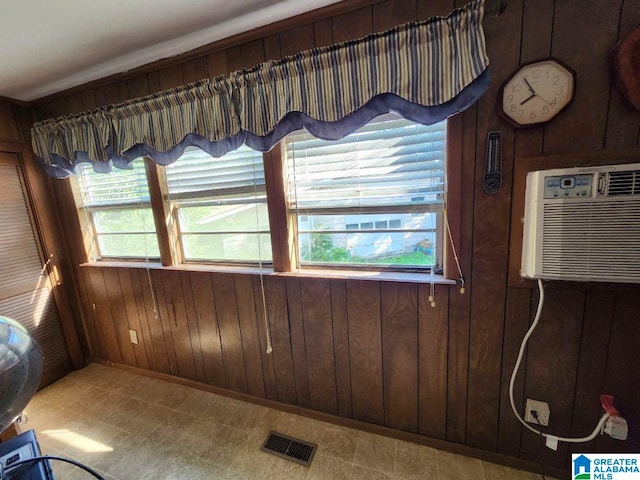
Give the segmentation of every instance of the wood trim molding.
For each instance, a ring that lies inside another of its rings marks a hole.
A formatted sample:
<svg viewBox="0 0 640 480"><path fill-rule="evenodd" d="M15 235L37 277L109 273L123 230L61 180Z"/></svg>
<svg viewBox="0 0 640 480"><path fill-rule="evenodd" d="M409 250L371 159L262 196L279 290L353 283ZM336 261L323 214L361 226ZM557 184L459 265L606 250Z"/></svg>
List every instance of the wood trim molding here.
<svg viewBox="0 0 640 480"><path fill-rule="evenodd" d="M273 257L273 268L275 272L291 272L295 261L295 256L290 246L291 231L289 217L287 210L284 149L281 141L269 152L264 155L264 165L270 226Z"/></svg>
<svg viewBox="0 0 640 480"><path fill-rule="evenodd" d="M527 174L532 171L556 168L564 168L584 166L595 166L599 165L632 163L640 161L640 150L627 150L623 151L604 151L559 155L553 155L515 159L514 166L510 240L509 248L508 285L512 287L535 288L534 280L523 279L520 275L520 267L522 248L524 205Z"/></svg>
<svg viewBox="0 0 640 480"><path fill-rule="evenodd" d="M280 239L282 234L281 221L278 209L279 200L278 194L281 190L282 176L277 174L279 170L278 165L280 162L280 143L275 148L270 151L263 154L263 164L265 180L265 186L267 194L267 207L269 218L269 222L270 236L272 248L272 263L274 271L289 271L284 270L282 252L282 245Z"/></svg>
<svg viewBox="0 0 640 480"><path fill-rule="evenodd" d="M447 160L446 171L446 214L452 240L459 256L461 244L461 240L462 176L462 156L463 134L462 115L458 114L449 118L447 122L446 155ZM445 247L444 256L444 277L450 279L458 279L458 270L452 245L445 227L443 234L443 243Z"/></svg>
<svg viewBox="0 0 640 480"><path fill-rule="evenodd" d="M164 185L166 185L157 164L148 157L144 159L146 176L149 190L156 232L158 240L162 266L172 266L175 264L171 249L169 232L172 226L169 207L165 201L167 197Z"/></svg>

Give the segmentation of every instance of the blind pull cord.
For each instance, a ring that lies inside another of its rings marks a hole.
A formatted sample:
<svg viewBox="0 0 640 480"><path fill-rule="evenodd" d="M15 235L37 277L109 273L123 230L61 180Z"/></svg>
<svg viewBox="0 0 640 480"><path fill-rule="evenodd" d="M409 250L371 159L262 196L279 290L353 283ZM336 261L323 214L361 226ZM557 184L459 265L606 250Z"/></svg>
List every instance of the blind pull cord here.
<svg viewBox="0 0 640 480"><path fill-rule="evenodd" d="M256 222L256 227L258 247L258 252L259 274L264 323L266 340L266 353L269 354L273 353L270 328L267 309L263 270L260 232L259 209L257 199L257 182L255 154L252 156L253 164L254 202L256 215L255 214ZM264 162L264 156L261 154L262 161Z"/></svg>
<svg viewBox="0 0 640 480"><path fill-rule="evenodd" d="M443 214L447 233L451 248L453 253L459 276L460 287L459 291L461 295L465 293L465 283L464 276L462 272L454 241L452 235L449 224L447 212L446 205L445 206Z"/></svg>

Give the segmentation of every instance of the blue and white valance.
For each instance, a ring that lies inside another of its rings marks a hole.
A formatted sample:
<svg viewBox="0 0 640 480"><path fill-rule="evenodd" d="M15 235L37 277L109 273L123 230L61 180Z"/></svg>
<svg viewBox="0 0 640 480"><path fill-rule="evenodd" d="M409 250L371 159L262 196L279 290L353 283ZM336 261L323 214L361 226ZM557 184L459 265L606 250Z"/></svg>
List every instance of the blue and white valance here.
<svg viewBox="0 0 640 480"><path fill-rule="evenodd" d="M306 51L279 61L263 63L250 70L234 73L240 92L240 117L248 145L259 150L267 150L290 132L304 127L315 136L329 140L341 138L357 129L376 116L393 110L405 117L423 124L435 123L469 106L483 93L488 80L482 76L488 65L481 22L483 14L480 2L472 2L464 8L454 12L446 18L433 18L425 22L405 24L388 31L345 43ZM462 95L465 88L472 88L466 95Z"/></svg>
<svg viewBox="0 0 640 480"><path fill-rule="evenodd" d="M392 111L419 123L430 124L440 121L472 105L488 88L488 61L482 24L484 13L483 0L474 0L446 17L435 17L423 22L407 24L356 40L309 50L280 60L270 61L214 79L209 79L82 114L38 122L31 131L34 151L50 174L61 178L72 174L78 163L91 161L97 170L108 170L112 164L124 168L136 157L147 155L164 166L177 159L187 146L196 146L217 157L244 144L266 152L289 133L304 127L315 136L325 139L338 139L354 131L378 115Z"/></svg>
<svg viewBox="0 0 640 480"><path fill-rule="evenodd" d="M31 129L32 147L34 152L41 161L45 167L61 166L64 170L73 169L74 164L83 161L109 162L105 147L110 143L112 136L111 122L106 109L101 109L96 111L54 119L36 123ZM55 176L55 170L47 170Z"/></svg>

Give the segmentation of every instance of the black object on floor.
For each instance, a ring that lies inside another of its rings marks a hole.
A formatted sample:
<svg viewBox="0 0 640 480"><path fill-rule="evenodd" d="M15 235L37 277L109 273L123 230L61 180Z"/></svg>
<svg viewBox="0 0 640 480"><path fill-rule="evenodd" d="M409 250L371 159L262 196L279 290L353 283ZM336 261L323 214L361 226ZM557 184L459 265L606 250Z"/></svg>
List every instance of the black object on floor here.
<svg viewBox="0 0 640 480"><path fill-rule="evenodd" d="M0 461L2 470L7 470L23 461L40 456L40 449L35 434L34 430L29 430L5 442L0 443ZM2 477L8 480L52 480L53 476L48 461L44 460L20 468L13 472L9 471Z"/></svg>
<svg viewBox="0 0 640 480"><path fill-rule="evenodd" d="M268 436L261 448L261 450L275 455L284 459L298 463L305 466L310 466L318 445L303 441L272 431Z"/></svg>

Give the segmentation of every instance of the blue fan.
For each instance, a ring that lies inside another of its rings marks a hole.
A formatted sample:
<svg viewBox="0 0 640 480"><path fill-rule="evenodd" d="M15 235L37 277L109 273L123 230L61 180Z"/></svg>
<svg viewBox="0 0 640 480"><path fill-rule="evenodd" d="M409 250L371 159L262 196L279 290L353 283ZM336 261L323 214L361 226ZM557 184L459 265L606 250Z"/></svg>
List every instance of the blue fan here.
<svg viewBox="0 0 640 480"><path fill-rule="evenodd" d="M16 321L0 315L0 433L9 427L20 415L35 393L39 385L42 373L43 357L41 349L38 343L26 329Z"/></svg>

